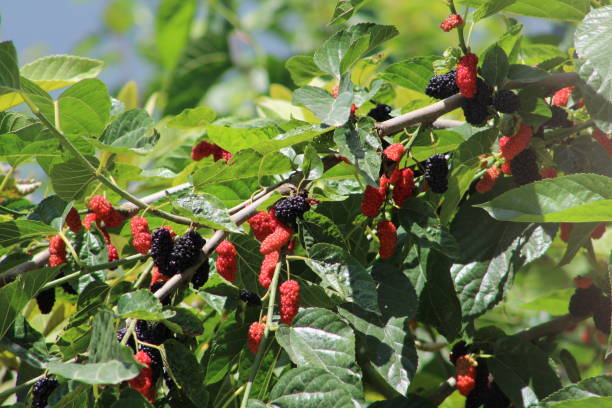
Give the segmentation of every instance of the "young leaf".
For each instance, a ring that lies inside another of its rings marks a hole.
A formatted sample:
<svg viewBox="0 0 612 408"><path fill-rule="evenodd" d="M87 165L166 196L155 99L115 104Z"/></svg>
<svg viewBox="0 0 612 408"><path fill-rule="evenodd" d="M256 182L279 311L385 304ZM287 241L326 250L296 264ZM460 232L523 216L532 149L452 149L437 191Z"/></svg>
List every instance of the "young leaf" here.
<svg viewBox="0 0 612 408"><path fill-rule="evenodd" d="M328 92L320 88L310 86L306 86L295 90L293 97L293 103L303 105L309 109L324 123L331 126L342 126L349 118L352 99L352 90L349 92L340 92L337 98L333 98Z"/></svg>
<svg viewBox="0 0 612 408"><path fill-rule="evenodd" d="M69 134L97 137L102 133L109 119L111 103L106 86L99 79L85 79L72 86L62 93L58 99L57 104L57 108L59 111L59 125L64 133Z"/></svg>
<svg viewBox="0 0 612 408"><path fill-rule="evenodd" d="M103 150L115 153L126 153L131 151L138 154L145 154L152 150L158 140L160 135L155 130L151 131L154 121L144 110L139 109L135 109L126 112L117 117L104 131L100 139L89 138L88 141L97 147Z"/></svg>
<svg viewBox="0 0 612 408"><path fill-rule="evenodd" d="M380 78L403 87L413 90L420 93L424 93L430 79L434 75L432 63L439 57L433 56L427 57L418 57L410 58L391 64L380 74Z"/></svg>
<svg viewBox="0 0 612 408"><path fill-rule="evenodd" d="M285 65L286 69L288 70L294 83L299 86L307 85L313 79L326 73L319 69L311 56L297 55L288 59Z"/></svg>
<svg viewBox="0 0 612 408"><path fill-rule="evenodd" d="M74 158L67 161L56 164L51 169L50 176L52 185L55 192L60 198L69 201L81 198L85 192L90 182L94 180L95 176L91 170L77 159Z"/></svg>
<svg viewBox="0 0 612 408"><path fill-rule="evenodd" d="M16 50L12 41L0 42L0 93L4 93L19 90L20 88L20 78Z"/></svg>
<svg viewBox="0 0 612 408"><path fill-rule="evenodd" d="M488 84L492 86L501 86L507 77L509 68L508 59L503 49L496 44L494 44L486 50L482 59L483 61L481 71L483 77Z"/></svg>

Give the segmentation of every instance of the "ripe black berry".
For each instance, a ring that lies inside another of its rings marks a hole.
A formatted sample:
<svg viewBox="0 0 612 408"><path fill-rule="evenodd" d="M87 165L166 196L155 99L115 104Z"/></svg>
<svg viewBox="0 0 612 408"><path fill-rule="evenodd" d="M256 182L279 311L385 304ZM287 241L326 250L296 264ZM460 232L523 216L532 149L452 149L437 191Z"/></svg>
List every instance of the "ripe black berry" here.
<svg viewBox="0 0 612 408"><path fill-rule="evenodd" d="M431 78L425 90L425 92L427 95L437 99L444 99L449 97L457 93L459 93L459 89L456 84L456 70L452 70L442 75L436 75Z"/></svg>
<svg viewBox="0 0 612 408"><path fill-rule="evenodd" d="M493 99L493 105L495 109L499 112L504 113L512 113L517 111L520 107L520 99L516 94L511 91L507 90L500 90L494 94Z"/></svg>
<svg viewBox="0 0 612 408"><path fill-rule="evenodd" d="M207 259L196 271L193 276L191 282L196 290L202 287L207 281L209 276L209 272L210 266Z"/></svg>
<svg viewBox="0 0 612 408"><path fill-rule="evenodd" d="M376 107L370 110L367 115L372 118L378 122L382 122L390 119L393 117L389 114L393 109L390 105L383 104L378 103Z"/></svg>
<svg viewBox="0 0 612 408"><path fill-rule="evenodd" d="M448 187L448 172L449 174L447 159L443 154L435 154L427 159L425 162L425 178L432 191L436 193L444 193Z"/></svg>
<svg viewBox="0 0 612 408"><path fill-rule="evenodd" d="M592 314L595 310L600 305L603 294L601 290L596 285L592 285L587 288L577 288L570 299L569 306L569 313L577 317L584 317Z"/></svg>
<svg viewBox="0 0 612 408"><path fill-rule="evenodd" d="M166 326L160 323L153 327L150 327L146 321L138 320L135 329L138 340L147 343L155 345L160 345L171 336L171 333ZM153 381L155 382L163 372L163 361L160 353L158 349L149 346L141 345L138 350L146 352L151 359L151 367L153 371Z"/></svg>
<svg viewBox="0 0 612 408"><path fill-rule="evenodd" d="M510 161L510 166L515 184L520 186L531 183L535 181L541 180L536 154L530 149L525 149Z"/></svg>
<svg viewBox="0 0 612 408"><path fill-rule="evenodd" d="M605 296L601 296L599 304L593 311L593 318L595 326L597 329L606 334L609 335L611 331L611 306L610 297Z"/></svg>
<svg viewBox="0 0 612 408"><path fill-rule="evenodd" d="M45 290L41 291L36 297L37 304L41 314L46 314L50 313L54 305L55 301L55 288Z"/></svg>
<svg viewBox="0 0 612 408"><path fill-rule="evenodd" d="M257 294L244 289L240 289L239 294L239 298L250 306L261 306L261 300Z"/></svg>
<svg viewBox="0 0 612 408"><path fill-rule="evenodd" d="M206 242L198 232L194 230L189 230L187 233L176 240L174 247L170 255L169 265L170 273L173 275L181 272L188 268L197 262L202 253L202 248Z"/></svg>
<svg viewBox="0 0 612 408"><path fill-rule="evenodd" d="M458 358L468 353L468 347L465 341L461 341L457 342L452 348L449 358L452 364L455 365Z"/></svg>
<svg viewBox="0 0 612 408"><path fill-rule="evenodd" d="M487 121L491 116L488 109L488 106L481 103L475 98L470 98L472 99L465 98L462 102L461 106L465 117L466 122L474 126L478 126L478 127L486 125Z"/></svg>
<svg viewBox="0 0 612 408"><path fill-rule="evenodd" d="M53 391L58 385L57 379L51 378L42 378L36 382L33 386L32 391L32 408L43 408L47 406L48 398Z"/></svg>
<svg viewBox="0 0 612 408"><path fill-rule="evenodd" d="M568 119L568 115L566 111L562 108L558 106L554 105L550 107L552 114L551 118L546 121L542 126L545 128L566 128L572 126L572 122Z"/></svg>
<svg viewBox="0 0 612 408"><path fill-rule="evenodd" d="M164 228L157 228L153 233L151 239L151 257L161 273L167 276L173 276L176 272L170 270L170 256L173 250L174 242L170 231Z"/></svg>
<svg viewBox="0 0 612 408"><path fill-rule="evenodd" d="M305 212L309 210L310 206L303 194L292 197L282 198L277 201L274 206L275 216L279 221L288 226L295 228L296 222L296 218L301 218Z"/></svg>

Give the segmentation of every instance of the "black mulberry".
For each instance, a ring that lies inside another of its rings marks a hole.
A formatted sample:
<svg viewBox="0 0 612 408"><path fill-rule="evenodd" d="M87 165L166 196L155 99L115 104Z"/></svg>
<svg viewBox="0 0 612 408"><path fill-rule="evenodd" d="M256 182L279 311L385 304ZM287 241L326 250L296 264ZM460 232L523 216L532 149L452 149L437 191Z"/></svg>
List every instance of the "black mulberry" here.
<svg viewBox="0 0 612 408"><path fill-rule="evenodd" d="M530 149L525 149L510 161L510 167L513 178L516 185L520 186L531 183L535 181L541 180L536 154Z"/></svg>
<svg viewBox="0 0 612 408"><path fill-rule="evenodd" d="M462 340L453 345L449 358L452 364L455 365L458 358L466 354L468 354L469 349L465 341Z"/></svg>
<svg viewBox="0 0 612 408"><path fill-rule="evenodd" d="M452 70L442 75L436 75L431 78L425 90L425 92L427 95L437 99L444 99L449 97L455 94L459 93L459 89L456 84L456 70Z"/></svg>
<svg viewBox="0 0 612 408"><path fill-rule="evenodd" d="M261 306L261 300L257 294L244 289L240 289L239 294L239 298L250 306Z"/></svg>
<svg viewBox="0 0 612 408"><path fill-rule="evenodd" d="M487 121L491 116L488 109L488 106L481 103L473 98L469 99L467 98L462 101L461 105L465 118L466 122L474 126L480 127L486 125Z"/></svg>
<svg viewBox="0 0 612 408"><path fill-rule="evenodd" d="M593 311L593 318L595 326L597 329L606 334L609 335L611 331L611 306L610 297L605 296L601 296L599 304Z"/></svg>
<svg viewBox="0 0 612 408"><path fill-rule="evenodd" d="M570 299L569 306L569 313L579 318L586 317L594 312L600 304L603 296L601 289L594 285L592 285L587 288L577 288Z"/></svg>
<svg viewBox="0 0 612 408"><path fill-rule="evenodd" d="M390 106L385 104L378 103L376 107L370 110L367 115L372 118L378 122L382 122L391 119L392 117L389 113L394 109Z"/></svg>
<svg viewBox="0 0 612 408"><path fill-rule="evenodd" d="M520 107L520 100L518 96L513 92L508 90L500 90L494 94L493 99L493 105L495 109L499 112L504 113L513 113L517 111Z"/></svg>
<svg viewBox="0 0 612 408"><path fill-rule="evenodd" d="M282 198L277 201L274 206L274 215L279 221L288 226L295 228L296 226L296 218L301 218L305 212L309 210L310 206L303 194L292 197Z"/></svg>
<svg viewBox="0 0 612 408"><path fill-rule="evenodd" d="M209 263L207 259L196 271L192 277L191 282L196 290L202 287L207 281L209 277L209 271L210 267Z"/></svg>
<svg viewBox="0 0 612 408"><path fill-rule="evenodd" d="M430 187L432 192L437 193L444 193L448 187L448 172L449 174L447 159L443 154L435 154L427 159L425 162L425 178Z"/></svg>
<svg viewBox="0 0 612 408"><path fill-rule="evenodd" d="M175 271L171 271L170 264L170 256L173 250L174 242L170 231L165 228L158 228L152 233L151 244L151 256L155 264L163 275L170 277L176 273Z"/></svg>
<svg viewBox="0 0 612 408"><path fill-rule="evenodd" d="M53 391L58 385L58 381L53 378L42 378L36 382L33 386L32 391L32 408L43 408L47 406L48 398Z"/></svg>
<svg viewBox="0 0 612 408"><path fill-rule="evenodd" d="M45 290L41 291L36 297L37 304L41 314L46 314L50 313L54 305L56 297L55 296L55 288Z"/></svg>
<svg viewBox="0 0 612 408"><path fill-rule="evenodd" d="M570 127L574 124L568 119L568 115L566 111L562 108L558 106L554 105L550 107L552 114L551 118L546 121L541 127L548 128L565 128Z"/></svg>
<svg viewBox="0 0 612 408"><path fill-rule="evenodd" d="M195 264L198 260L202 253L202 248L206 242L198 232L194 230L189 230L187 233L176 240L174 247L170 255L169 266L172 275L181 272Z"/></svg>
<svg viewBox="0 0 612 408"><path fill-rule="evenodd" d="M160 345L171 336L171 333L166 326L160 323L153 327L150 327L146 321L138 320L135 329L138 340L149 344ZM139 351L143 351L147 353L151 359L151 367L153 371L153 382L157 381L163 370L163 361L159 350L149 346L143 345L139 347Z"/></svg>

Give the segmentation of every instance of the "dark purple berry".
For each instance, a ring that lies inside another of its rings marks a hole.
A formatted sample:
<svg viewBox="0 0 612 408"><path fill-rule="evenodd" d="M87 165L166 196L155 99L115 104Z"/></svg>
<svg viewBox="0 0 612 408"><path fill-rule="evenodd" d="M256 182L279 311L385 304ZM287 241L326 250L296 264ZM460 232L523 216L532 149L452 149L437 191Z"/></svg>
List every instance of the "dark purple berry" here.
<svg viewBox="0 0 612 408"><path fill-rule="evenodd" d="M32 408L43 408L47 406L48 398L53 391L58 385L58 381L53 378L42 378L36 382L33 386L32 391Z"/></svg>
<svg viewBox="0 0 612 408"><path fill-rule="evenodd" d="M261 306L261 300L257 294L244 289L240 289L239 294L239 298L250 306Z"/></svg>
<svg viewBox="0 0 612 408"><path fill-rule="evenodd" d="M170 265L170 256L173 250L174 242L170 231L165 228L157 228L153 233L151 239L151 256L154 262L154 263L162 274L169 277L175 274L176 272L171 270Z"/></svg>
<svg viewBox="0 0 612 408"><path fill-rule="evenodd" d="M378 122L382 122L390 119L393 117L389 114L393 109L390 105L383 104L378 103L376 107L370 110L367 115L372 118Z"/></svg>
<svg viewBox="0 0 612 408"><path fill-rule="evenodd" d="M510 161L510 166L514 181L516 185L520 186L541 180L541 177L539 173L539 168L536 155L531 149L525 149Z"/></svg>
<svg viewBox="0 0 612 408"><path fill-rule="evenodd" d="M36 297L36 301L41 314L49 314L54 306L55 300L55 288L51 288L46 290L41 291Z"/></svg>
<svg viewBox="0 0 612 408"><path fill-rule="evenodd" d="M435 154L427 159L425 162L425 178L433 193L444 193L448 187L448 175L449 171L446 157L442 154Z"/></svg>
<svg viewBox="0 0 612 408"><path fill-rule="evenodd" d="M202 255L202 248L206 242L202 236L195 230L189 230L187 233L176 240L174 247L170 255L169 266L172 275L182 272L196 263Z"/></svg>
<svg viewBox="0 0 612 408"><path fill-rule="evenodd" d="M282 198L277 201L274 206L275 216L279 221L288 226L295 228L296 224L296 219L302 217L304 213L310 209L310 206L303 194L292 197Z"/></svg>
<svg viewBox="0 0 612 408"><path fill-rule="evenodd" d="M456 70L452 70L442 75L436 75L431 78L425 90L425 92L427 95L437 99L444 99L449 97L457 93L459 93L459 89L456 84Z"/></svg>
<svg viewBox="0 0 612 408"><path fill-rule="evenodd" d="M518 96L513 92L508 90L500 90L494 94L493 99L493 105L495 109L499 112L504 113L513 113L520 109L520 100Z"/></svg>

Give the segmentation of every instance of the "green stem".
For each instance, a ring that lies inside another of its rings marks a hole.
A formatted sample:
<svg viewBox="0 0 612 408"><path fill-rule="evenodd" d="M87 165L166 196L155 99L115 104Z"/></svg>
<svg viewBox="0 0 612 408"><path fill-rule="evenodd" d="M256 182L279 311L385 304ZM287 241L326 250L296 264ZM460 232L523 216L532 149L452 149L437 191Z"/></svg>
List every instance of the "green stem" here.
<svg viewBox="0 0 612 408"><path fill-rule="evenodd" d="M6 186L6 185L13 174L15 172L16 168L15 166L11 166L8 172L5 174L3 179L0 185L0 192L2 192Z"/></svg>
<svg viewBox="0 0 612 408"><path fill-rule="evenodd" d="M270 297L268 303L267 319L262 340L259 345L253 366L246 385L245 390L240 407L245 408L247 407L249 395L256 375L262 360L265 348L267 343L271 325L272 323L273 312L275 303L276 291L283 259L279 259L275 269L272 281L269 289Z"/></svg>
<svg viewBox="0 0 612 408"><path fill-rule="evenodd" d="M21 384L17 385L16 386L0 392L0 400L4 399L6 397L14 394L20 390L24 388L27 388L46 376L45 374L44 374L37 377L31 379Z"/></svg>
<svg viewBox="0 0 612 408"><path fill-rule="evenodd" d="M143 283L150 274L154 266L153 262L151 262L147 267L141 274L136 281L133 286L135 289L139 289Z"/></svg>
<svg viewBox="0 0 612 408"><path fill-rule="evenodd" d="M108 178L102 174L98 174L98 170L66 137L62 132L58 129L42 114L38 108L23 91L21 95L32 112L59 140L62 145L75 156L76 159L91 172L92 176L123 198L132 203L141 209L148 209L153 214L160 217L180 224L187 225L193 225L202 226L195 223L189 218L175 215L165 211L151 208L137 197L119 187Z"/></svg>
<svg viewBox="0 0 612 408"><path fill-rule="evenodd" d="M459 43L459 45L465 55L467 55L469 51L464 39L464 33L463 24L458 27L457 26L457 31ZM458 13L455 7L454 2L453 0L448 0L448 5L450 10L452 14L458 14Z"/></svg>
<svg viewBox="0 0 612 408"><path fill-rule="evenodd" d="M226 408L243 392L245 388L244 384L243 386L240 387L234 392L232 394L227 400L221 407L222 408Z"/></svg>
<svg viewBox="0 0 612 408"><path fill-rule="evenodd" d="M95 271L106 269L118 266L138 260L144 259L149 256L145 255L137 254L139 255L134 255L121 259L117 261L109 262L91 266L85 266L80 270L64 276L55 280L48 282L40 288L42 290L49 289L54 287L59 286L66 282L70 281L71 279L79 277Z"/></svg>

